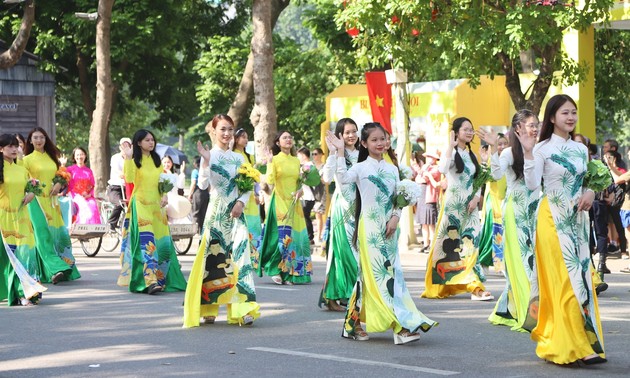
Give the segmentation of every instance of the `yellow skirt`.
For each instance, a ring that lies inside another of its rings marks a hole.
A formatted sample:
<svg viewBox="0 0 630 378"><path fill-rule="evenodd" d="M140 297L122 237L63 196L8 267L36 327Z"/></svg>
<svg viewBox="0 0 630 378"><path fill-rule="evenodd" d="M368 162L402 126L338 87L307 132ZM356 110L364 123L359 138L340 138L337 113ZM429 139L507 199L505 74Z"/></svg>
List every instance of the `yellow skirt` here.
<svg viewBox="0 0 630 378"><path fill-rule="evenodd" d="M545 196L541 202L538 217L536 236L536 261L539 289L539 299L538 322L531 335L532 339L537 342L536 353L540 358L559 364L565 364L572 363L596 352L605 359L602 331L598 308L597 298L591 284L589 288L589 296L592 300L592 306L587 305L583 307L578 301L569 274L548 200ZM591 280L590 271L587 267L584 279ZM590 308L594 309L591 314Z"/></svg>

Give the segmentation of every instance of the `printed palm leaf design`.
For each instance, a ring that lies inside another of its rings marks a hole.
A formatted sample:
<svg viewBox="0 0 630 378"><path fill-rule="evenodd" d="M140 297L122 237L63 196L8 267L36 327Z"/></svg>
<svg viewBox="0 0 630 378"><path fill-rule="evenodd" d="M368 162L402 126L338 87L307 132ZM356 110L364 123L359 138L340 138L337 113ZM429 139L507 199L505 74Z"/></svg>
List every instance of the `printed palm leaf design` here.
<svg viewBox="0 0 630 378"><path fill-rule="evenodd" d="M527 210L528 217L533 220L536 214L539 202L539 199L537 199L533 201L528 205Z"/></svg>
<svg viewBox="0 0 630 378"><path fill-rule="evenodd" d="M590 302L590 294L588 288L588 283L586 277L590 272L590 259L588 258L581 261L581 279L578 284L578 299L583 299L581 302L582 306L587 306Z"/></svg>
<svg viewBox="0 0 630 378"><path fill-rule="evenodd" d="M223 232L215 227L210 227L210 232L211 240L217 240L223 251L229 251L228 246L223 236ZM209 250L209 243L207 247Z"/></svg>
<svg viewBox="0 0 630 378"><path fill-rule="evenodd" d="M253 288L247 283L239 280L238 284L237 285L238 291L239 293L247 296L247 301L255 301L256 299L255 292ZM240 272L239 275L240 277Z"/></svg>
<svg viewBox="0 0 630 378"><path fill-rule="evenodd" d="M370 233L367 238L368 245L376 249L380 248L380 247L382 240L382 236L378 233Z"/></svg>
<svg viewBox="0 0 630 378"><path fill-rule="evenodd" d="M232 227L233 223L233 221L230 215L229 211L221 211L216 214L216 217L214 221L214 225L224 231L228 233L229 233Z"/></svg>
<svg viewBox="0 0 630 378"><path fill-rule="evenodd" d="M576 167L564 156L554 154L551 155L551 160L557 164L561 165L563 167L573 175L575 176L577 173Z"/></svg>
<svg viewBox="0 0 630 378"><path fill-rule="evenodd" d="M583 179L586 173L587 172L582 172L574 177L574 180L573 185L571 191L571 196L574 196L578 193L582 187L583 183Z"/></svg>
<svg viewBox="0 0 630 378"><path fill-rule="evenodd" d="M233 250L232 252L233 256L233 260L237 261L240 260L247 247L248 241L244 240L242 240L237 246L233 246Z"/></svg>
<svg viewBox="0 0 630 378"><path fill-rule="evenodd" d="M253 272L253 269L250 263L241 267L238 274L238 281L242 281L244 279Z"/></svg>
<svg viewBox="0 0 630 378"><path fill-rule="evenodd" d="M370 222L374 223L378 223L379 218L380 216L380 212L376 210L378 209L372 208L367 211L366 217Z"/></svg>
<svg viewBox="0 0 630 378"><path fill-rule="evenodd" d="M564 205L565 200L563 197L555 193L550 193L552 194L548 194L548 199L550 207L552 205L558 208L564 208L565 204Z"/></svg>
<svg viewBox="0 0 630 378"><path fill-rule="evenodd" d="M368 180L374 184L379 190L382 193L387 196L391 195L390 194L388 188L380 177L372 175L368 175Z"/></svg>
<svg viewBox="0 0 630 378"><path fill-rule="evenodd" d="M345 184L341 186L341 194L345 200L349 203L355 204L354 203L356 199L356 185L357 184L353 183L351 184Z"/></svg>
<svg viewBox="0 0 630 378"><path fill-rule="evenodd" d="M451 225L456 226L459 230L461 226L461 223L459 219L453 214L449 214L448 217L448 224Z"/></svg>
<svg viewBox="0 0 630 378"><path fill-rule="evenodd" d="M221 165L217 164L212 164L210 168L212 171L216 173L222 177L226 180L229 180L231 176L229 172L222 167Z"/></svg>
<svg viewBox="0 0 630 378"><path fill-rule="evenodd" d="M230 178L227 185L224 190L224 192L226 196L230 195L236 186L237 184L234 176L233 178Z"/></svg>

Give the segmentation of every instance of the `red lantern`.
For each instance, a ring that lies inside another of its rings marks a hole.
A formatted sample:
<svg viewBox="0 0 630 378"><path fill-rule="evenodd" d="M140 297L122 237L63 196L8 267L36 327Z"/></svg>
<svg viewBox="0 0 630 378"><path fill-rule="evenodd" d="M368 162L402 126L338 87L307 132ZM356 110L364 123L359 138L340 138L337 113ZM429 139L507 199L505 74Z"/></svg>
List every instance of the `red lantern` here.
<svg viewBox="0 0 630 378"><path fill-rule="evenodd" d="M346 29L346 32L353 38L357 37L359 34L359 29L353 26L353 27Z"/></svg>
<svg viewBox="0 0 630 378"><path fill-rule="evenodd" d="M394 16L391 17L391 20L392 24L395 24L399 22L399 18L398 17L394 15Z"/></svg>
<svg viewBox="0 0 630 378"><path fill-rule="evenodd" d="M417 37L420 33L416 28L412 28L411 32L414 37Z"/></svg>

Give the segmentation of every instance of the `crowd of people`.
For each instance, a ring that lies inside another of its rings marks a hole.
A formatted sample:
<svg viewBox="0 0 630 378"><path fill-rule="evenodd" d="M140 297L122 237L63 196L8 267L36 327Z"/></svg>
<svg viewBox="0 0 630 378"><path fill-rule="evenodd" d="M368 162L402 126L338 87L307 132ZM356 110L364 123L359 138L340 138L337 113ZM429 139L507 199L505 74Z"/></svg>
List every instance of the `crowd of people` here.
<svg viewBox="0 0 630 378"><path fill-rule="evenodd" d="M157 155L155 135L143 129L120 141L120 152L112 156L108 195L116 207L107 223L113 229L126 206L118 283L132 292L154 294L164 291L184 291L184 328L215 323L221 305L227 305L227 323L251 326L260 315L253 274L266 275L277 285L310 284L313 272L311 253L320 244L327 260L324 283L318 303L329 310L346 313L341 336L358 341L368 340L370 333L392 331L395 344L411 343L438 324L419 310L406 286L397 245L402 207L398 202L405 174L392 149L389 132L376 122L359 126L350 118L342 118L326 136L327 159L322 149L297 148L289 131L279 131L268 153L257 162L246 150L249 137L244 129L236 129L231 117L219 114L211 122L212 149L199 142L186 202L181 177L173 172L173 159ZM453 121L446 150L416 153L412 165L417 194L407 205L416 204L414 218L422 238L420 251L428 254L423 297L437 300L468 292L472 301L489 301L495 298L483 285L490 268L506 277L506 284L489 318L489 322L532 334L538 357L561 365L581 360L585 365L606 362L597 295L605 289L606 259L612 252L626 255L630 228L630 195L626 187L630 177L614 140L605 141L602 158L614 183L596 194L587 184L590 160L599 159L596 147L576 132L577 106L568 95L555 95L547 103L542 122L528 109L517 111L506 135L475 128L471 120L462 116ZM100 223L92 173L86 165L87 151L77 147L71 155L75 164L65 169L59 161L60 153L43 129L35 128L25 140L7 134L0 136L0 225L2 232L0 295L10 304L37 305L46 289L42 284L79 278L57 197L65 189L75 206L73 221L79 224ZM188 280L183 276L168 227L184 204L176 204L184 199L202 236ZM470 147L476 135L486 146L477 157ZM171 190L161 190L164 178L171 183ZM599 258L597 268L593 264L595 252Z"/></svg>

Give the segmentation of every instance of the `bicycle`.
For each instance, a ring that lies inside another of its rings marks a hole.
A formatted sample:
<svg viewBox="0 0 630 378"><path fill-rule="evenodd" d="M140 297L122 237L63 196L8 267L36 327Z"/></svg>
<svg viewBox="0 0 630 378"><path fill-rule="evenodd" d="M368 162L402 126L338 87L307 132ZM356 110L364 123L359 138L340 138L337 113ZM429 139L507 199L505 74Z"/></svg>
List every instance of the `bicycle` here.
<svg viewBox="0 0 630 378"><path fill-rule="evenodd" d="M122 210L117 221L114 229L111 228L108 223L110 217L115 207L113 203L105 199L101 199L101 205L100 207L102 222L108 226L105 234L103 237L102 247L104 251L109 252L115 251L122 239L122 231L127 207L124 201L121 201Z"/></svg>
<svg viewBox="0 0 630 378"><path fill-rule="evenodd" d="M197 231L197 224L170 224L169 227L174 247L178 255L185 255L191 249L193 238ZM119 245L122 239L122 231L127 210L127 206L125 202L121 200L121 204L123 208L117 221L116 226L113 230L108 226L106 231L102 238L102 246L103 250L110 252L114 251ZM115 206L114 204L104 199L101 199L101 216L104 224L106 224ZM91 257L96 256L96 253L90 256Z"/></svg>

